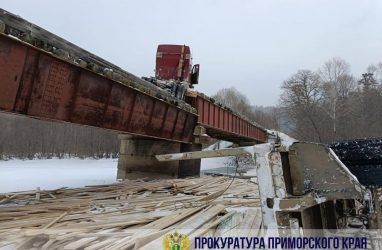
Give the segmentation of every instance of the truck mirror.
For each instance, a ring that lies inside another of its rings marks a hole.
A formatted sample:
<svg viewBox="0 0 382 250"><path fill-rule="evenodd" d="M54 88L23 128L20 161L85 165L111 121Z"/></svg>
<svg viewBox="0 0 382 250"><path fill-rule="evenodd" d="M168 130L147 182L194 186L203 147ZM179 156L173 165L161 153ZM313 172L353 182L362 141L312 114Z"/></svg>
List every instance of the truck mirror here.
<svg viewBox="0 0 382 250"><path fill-rule="evenodd" d="M199 73L199 69L200 65L198 64L194 64L196 65L193 65L191 72L191 85L198 84Z"/></svg>

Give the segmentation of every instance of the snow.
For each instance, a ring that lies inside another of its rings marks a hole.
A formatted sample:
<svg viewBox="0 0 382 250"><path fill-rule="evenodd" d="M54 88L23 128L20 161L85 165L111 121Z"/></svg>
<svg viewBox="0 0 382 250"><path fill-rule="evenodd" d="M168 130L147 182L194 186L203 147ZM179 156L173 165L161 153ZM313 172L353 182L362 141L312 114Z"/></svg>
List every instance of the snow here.
<svg viewBox="0 0 382 250"><path fill-rule="evenodd" d="M0 161L0 193L20 191L30 190L34 190L38 187L43 190L46 189L55 189L63 187L82 187L88 185L107 184L116 182L117 170L117 165L118 159L86 159L70 158L68 159L44 159L24 160L14 159L6 161ZM202 160L201 171L212 169L221 168L225 168L230 161L230 157L224 157L222 158L210 158Z"/></svg>
<svg viewBox="0 0 382 250"><path fill-rule="evenodd" d="M221 157L217 158L205 158L201 159L201 169L202 171L207 170L215 169L217 168L226 167L230 165L231 159L233 157Z"/></svg>
<svg viewBox="0 0 382 250"><path fill-rule="evenodd" d="M69 159L52 159L16 160L0 161L0 193L17 191L34 190L38 187L42 189L54 189L64 187L82 187L88 185L106 184L116 182L117 168L117 159L80 159L73 158Z"/></svg>
<svg viewBox="0 0 382 250"><path fill-rule="evenodd" d="M117 170L117 165L118 159L89 159L68 158L64 159L44 159L24 160L14 159L6 161L0 161L0 193L30 190L35 190L39 186L41 190L48 189L55 189L63 187L82 187L88 185L107 184L116 182ZM232 157L221 157L219 158L206 158L201 160L201 172L207 172L229 174L233 174L236 166L232 166ZM232 142L219 141L204 150L210 150L227 148L232 146ZM244 170L248 172L243 175L256 176L256 170L254 166Z"/></svg>
<svg viewBox="0 0 382 250"><path fill-rule="evenodd" d="M107 184L116 182L117 170L117 165L118 159L86 159L70 158L68 159L44 159L24 160L14 159L6 161L0 161L0 193L20 191L30 190L34 190L38 187L43 190L46 189L55 189L63 187L82 187L88 185ZM224 157L222 158L210 158L202 160L201 171L212 169L221 168L225 168L230 161L230 157Z"/></svg>
<svg viewBox="0 0 382 250"><path fill-rule="evenodd" d="M297 140L291 137L286 134L279 131L273 130L267 130L269 137L268 142L275 142L279 137L281 145L285 147L287 149L295 142L297 142Z"/></svg>
<svg viewBox="0 0 382 250"><path fill-rule="evenodd" d="M220 140L213 144L203 150L203 151L212 150L228 148L232 146L234 144L231 142Z"/></svg>

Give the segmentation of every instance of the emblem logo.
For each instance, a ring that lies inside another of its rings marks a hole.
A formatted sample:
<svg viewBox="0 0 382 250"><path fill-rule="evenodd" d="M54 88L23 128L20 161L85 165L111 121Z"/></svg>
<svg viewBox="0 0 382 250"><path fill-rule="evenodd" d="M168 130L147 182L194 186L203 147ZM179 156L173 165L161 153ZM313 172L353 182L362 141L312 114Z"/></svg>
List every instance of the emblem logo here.
<svg viewBox="0 0 382 250"><path fill-rule="evenodd" d="M186 250L189 248L190 242L190 241L187 235L178 233L177 231L173 231L175 232L173 233L166 234L164 238L163 239L163 244L164 250Z"/></svg>

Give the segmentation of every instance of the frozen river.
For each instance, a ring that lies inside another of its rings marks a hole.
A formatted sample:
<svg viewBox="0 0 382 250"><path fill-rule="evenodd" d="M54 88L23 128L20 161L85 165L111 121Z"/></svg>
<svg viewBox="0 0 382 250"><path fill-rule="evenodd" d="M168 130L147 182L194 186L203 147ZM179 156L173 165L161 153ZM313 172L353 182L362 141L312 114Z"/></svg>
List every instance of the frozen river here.
<svg viewBox="0 0 382 250"><path fill-rule="evenodd" d="M107 184L116 182L118 159L81 159L72 158L68 159L45 159L23 160L16 160L0 161L0 193L17 191L34 190L38 187L41 189L55 189L63 187L82 187L88 185ZM202 172L221 173L232 173L235 167L229 166L229 157L222 158L215 158L203 159L201 168Z"/></svg>

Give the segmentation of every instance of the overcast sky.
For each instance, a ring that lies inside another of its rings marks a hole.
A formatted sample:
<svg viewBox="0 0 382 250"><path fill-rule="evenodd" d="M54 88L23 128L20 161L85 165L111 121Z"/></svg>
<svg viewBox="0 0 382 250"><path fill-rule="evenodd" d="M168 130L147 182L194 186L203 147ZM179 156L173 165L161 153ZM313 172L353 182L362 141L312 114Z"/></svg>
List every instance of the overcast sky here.
<svg viewBox="0 0 382 250"><path fill-rule="evenodd" d="M135 1L119 0L63 0L35 1L0 0L0 7L20 16L104 58L138 76L147 76L154 74L156 46L163 43L190 45L195 63L201 63L199 91L212 95L221 88L234 86L247 95L253 105L277 105L280 90L280 84L299 69L318 69L324 62L333 57L341 57L350 63L352 72L358 77L370 63L382 62L382 1L376 0L224 0L195 0L191 1L173 0L139 0Z"/></svg>

